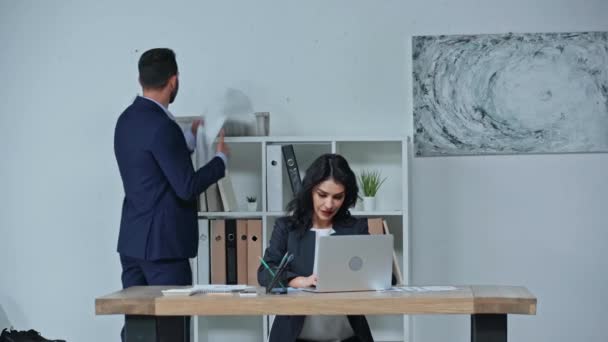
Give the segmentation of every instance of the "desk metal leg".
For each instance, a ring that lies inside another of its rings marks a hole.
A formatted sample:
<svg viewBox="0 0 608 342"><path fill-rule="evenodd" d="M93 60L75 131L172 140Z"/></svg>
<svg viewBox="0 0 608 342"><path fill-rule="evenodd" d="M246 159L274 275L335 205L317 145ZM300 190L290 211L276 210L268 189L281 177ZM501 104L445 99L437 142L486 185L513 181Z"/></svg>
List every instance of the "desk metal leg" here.
<svg viewBox="0 0 608 342"><path fill-rule="evenodd" d="M507 314L475 314L471 316L471 342L507 342Z"/></svg>
<svg viewBox="0 0 608 342"><path fill-rule="evenodd" d="M125 342L190 342L190 316L149 316L127 315L125 325Z"/></svg>

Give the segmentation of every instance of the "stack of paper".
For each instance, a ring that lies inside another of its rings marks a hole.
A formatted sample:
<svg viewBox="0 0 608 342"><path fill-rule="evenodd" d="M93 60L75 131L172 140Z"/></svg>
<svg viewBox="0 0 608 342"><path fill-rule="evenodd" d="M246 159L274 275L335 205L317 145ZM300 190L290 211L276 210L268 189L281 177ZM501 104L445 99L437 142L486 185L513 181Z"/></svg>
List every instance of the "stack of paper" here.
<svg viewBox="0 0 608 342"><path fill-rule="evenodd" d="M163 296L187 296L199 293L233 293L255 291L255 287L246 285L231 285L209 284L204 285L200 284L191 287L170 289L162 290Z"/></svg>
<svg viewBox="0 0 608 342"><path fill-rule="evenodd" d="M459 289L453 286L399 286L395 287L395 286L390 289L390 291L411 292L433 292L454 291Z"/></svg>

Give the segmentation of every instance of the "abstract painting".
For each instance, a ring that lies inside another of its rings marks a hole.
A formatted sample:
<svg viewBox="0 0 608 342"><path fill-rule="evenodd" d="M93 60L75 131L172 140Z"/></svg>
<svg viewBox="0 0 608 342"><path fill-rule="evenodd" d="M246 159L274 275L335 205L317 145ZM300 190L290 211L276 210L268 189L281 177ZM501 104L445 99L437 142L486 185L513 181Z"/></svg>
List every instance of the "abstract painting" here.
<svg viewBox="0 0 608 342"><path fill-rule="evenodd" d="M416 156L499 154L588 152L608 152L608 32L583 32L579 33L548 33L418 36L414 37L412 43L413 71L414 143Z"/></svg>

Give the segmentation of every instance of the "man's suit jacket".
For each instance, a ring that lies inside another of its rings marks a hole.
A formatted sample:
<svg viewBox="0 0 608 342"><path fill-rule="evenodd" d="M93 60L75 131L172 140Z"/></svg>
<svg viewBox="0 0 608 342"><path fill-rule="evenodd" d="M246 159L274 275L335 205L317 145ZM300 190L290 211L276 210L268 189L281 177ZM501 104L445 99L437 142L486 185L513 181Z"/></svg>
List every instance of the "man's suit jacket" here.
<svg viewBox="0 0 608 342"><path fill-rule="evenodd" d="M313 273L314 261L314 252L316 240L316 235L314 231L307 230L301 237L299 232L294 230L288 217L283 217L276 221L268 247L265 252L264 257L265 262L273 269L278 265L287 250L294 255L294 259L287 267L281 278L282 283L287 286L290 280L298 276L309 276ZM269 342L292 342L296 340L303 327L305 316L276 316L271 330ZM353 218L347 222L340 224L334 224L333 228L335 232L333 235L350 235L369 234L368 229L367 219L357 219ZM363 342L369 342L373 340L366 318L360 315L346 316L356 336ZM258 271L258 281L263 286L269 284L272 278L264 266L259 266Z"/></svg>
<svg viewBox="0 0 608 342"><path fill-rule="evenodd" d="M197 196L211 185L223 177L225 172L224 162L218 157L213 158L208 164L198 170L193 169L191 158L183 133L178 124L171 119L159 105L150 100L138 96L133 103L120 116L115 127L114 149L125 192L117 251L122 255L145 260L178 259L195 257L198 249Z"/></svg>

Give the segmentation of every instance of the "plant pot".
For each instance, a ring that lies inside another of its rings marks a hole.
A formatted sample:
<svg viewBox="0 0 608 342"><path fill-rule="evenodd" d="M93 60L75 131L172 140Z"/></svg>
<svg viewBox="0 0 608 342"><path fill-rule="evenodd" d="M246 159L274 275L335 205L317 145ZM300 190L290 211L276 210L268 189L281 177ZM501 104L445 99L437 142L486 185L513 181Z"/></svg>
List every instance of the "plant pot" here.
<svg viewBox="0 0 608 342"><path fill-rule="evenodd" d="M247 205L248 211L257 211L257 202L247 202Z"/></svg>
<svg viewBox="0 0 608 342"><path fill-rule="evenodd" d="M376 202L375 197L370 197L364 196L363 199L363 210L366 211L374 211L376 206Z"/></svg>

